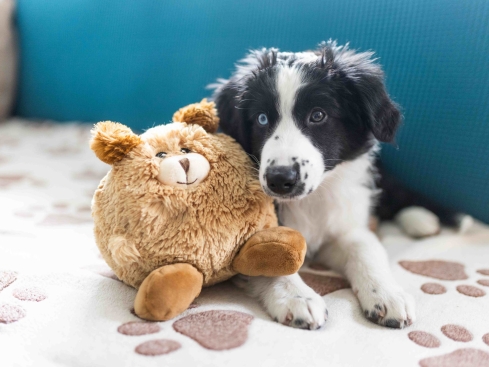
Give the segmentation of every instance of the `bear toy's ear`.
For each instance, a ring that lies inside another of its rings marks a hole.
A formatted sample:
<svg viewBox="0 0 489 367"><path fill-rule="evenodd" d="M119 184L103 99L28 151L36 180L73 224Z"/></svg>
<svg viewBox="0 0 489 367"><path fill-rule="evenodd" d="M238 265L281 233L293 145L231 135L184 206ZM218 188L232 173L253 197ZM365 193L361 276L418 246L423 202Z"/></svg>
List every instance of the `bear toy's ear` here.
<svg viewBox="0 0 489 367"><path fill-rule="evenodd" d="M219 119L217 116L217 111L214 102L207 102L207 99L203 99L200 103L191 104L178 110L173 116L173 121L178 122L185 122L189 124L196 124L202 126L206 131L210 133L214 133L217 131L219 124Z"/></svg>
<svg viewBox="0 0 489 367"><path fill-rule="evenodd" d="M92 138L90 142L90 146L100 160L110 165L111 165L123 159L131 150L142 142L141 138L132 132L130 128L122 124L108 121L97 123L92 130Z"/></svg>

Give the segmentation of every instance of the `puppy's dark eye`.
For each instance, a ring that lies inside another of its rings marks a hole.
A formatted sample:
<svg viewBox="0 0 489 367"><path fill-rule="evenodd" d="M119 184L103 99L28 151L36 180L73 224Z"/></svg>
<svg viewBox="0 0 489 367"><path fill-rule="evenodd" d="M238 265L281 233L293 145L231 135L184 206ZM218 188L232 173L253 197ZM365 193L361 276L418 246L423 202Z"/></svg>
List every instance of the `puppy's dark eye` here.
<svg viewBox="0 0 489 367"><path fill-rule="evenodd" d="M257 117L257 121L260 125L264 126L268 124L268 118L266 114L262 113Z"/></svg>
<svg viewBox="0 0 489 367"><path fill-rule="evenodd" d="M182 147L181 152L186 154L191 152L191 150L186 148L183 148Z"/></svg>
<svg viewBox="0 0 489 367"><path fill-rule="evenodd" d="M319 123L325 121L327 118L326 112L321 109L313 109L310 115L309 120L310 122L315 123Z"/></svg>
<svg viewBox="0 0 489 367"><path fill-rule="evenodd" d="M156 157L162 158L166 157L167 153L165 152L160 152L156 154Z"/></svg>

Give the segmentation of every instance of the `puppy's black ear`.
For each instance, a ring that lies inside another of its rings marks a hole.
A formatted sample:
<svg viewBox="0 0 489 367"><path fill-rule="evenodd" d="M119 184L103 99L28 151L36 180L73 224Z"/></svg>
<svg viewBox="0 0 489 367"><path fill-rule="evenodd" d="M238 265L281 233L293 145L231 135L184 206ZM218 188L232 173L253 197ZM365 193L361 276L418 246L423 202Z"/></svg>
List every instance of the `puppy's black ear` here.
<svg viewBox="0 0 489 367"><path fill-rule="evenodd" d="M244 148L246 152L251 153L251 127L247 126L242 112L239 108L240 97L242 93L241 91L241 87L238 83L231 80L221 80L214 93L213 98L216 105L218 116L220 119L220 129L225 133L233 137Z"/></svg>
<svg viewBox="0 0 489 367"><path fill-rule="evenodd" d="M376 139L383 142L393 142L396 132L401 123L402 118L398 105L391 100L386 90L384 82L384 74L381 67L373 57L373 52L366 52L360 53L348 48L348 45L342 46L337 46L336 42L331 41L321 44L317 54L319 55L318 66L324 68L328 69L328 76L341 78L345 77L354 88L359 100L359 104L361 109L360 114Z"/></svg>
<svg viewBox="0 0 489 367"><path fill-rule="evenodd" d="M367 123L375 138L382 142L393 142L398 128L402 120L398 105L391 100L387 93L384 83L383 74L379 65L375 65L378 70L375 74L367 74L360 76L356 83L363 100L363 106L367 119Z"/></svg>

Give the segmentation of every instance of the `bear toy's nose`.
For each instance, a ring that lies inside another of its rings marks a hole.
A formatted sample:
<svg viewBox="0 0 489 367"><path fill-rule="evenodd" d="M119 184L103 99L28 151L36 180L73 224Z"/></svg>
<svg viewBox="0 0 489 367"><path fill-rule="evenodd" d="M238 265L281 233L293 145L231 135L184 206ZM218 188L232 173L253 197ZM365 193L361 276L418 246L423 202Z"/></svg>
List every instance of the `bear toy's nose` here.
<svg viewBox="0 0 489 367"><path fill-rule="evenodd" d="M179 161L179 162L182 167L187 175L189 168L190 164L189 159L185 158L184 158Z"/></svg>

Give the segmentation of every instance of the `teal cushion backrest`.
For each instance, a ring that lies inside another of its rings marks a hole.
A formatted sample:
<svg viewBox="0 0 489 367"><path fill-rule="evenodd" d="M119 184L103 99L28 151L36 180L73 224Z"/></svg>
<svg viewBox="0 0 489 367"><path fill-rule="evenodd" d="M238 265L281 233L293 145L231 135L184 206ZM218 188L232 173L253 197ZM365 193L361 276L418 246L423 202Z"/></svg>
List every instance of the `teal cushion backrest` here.
<svg viewBox="0 0 489 367"><path fill-rule="evenodd" d="M162 0L18 0L18 22L21 46L20 80L17 113L25 117L88 121L117 120L140 130L169 121L175 110L210 94L204 87L219 77L228 77L236 60L244 56L247 49L273 46L285 50L301 50L313 48L320 41L332 38L342 43L350 41L353 48L375 50L386 71L388 87L394 99L403 106L405 124L398 137L398 148L384 149L385 162L407 185L449 206L470 212L489 223L489 61L489 0L317 0L247 1L201 0L188 1Z"/></svg>

